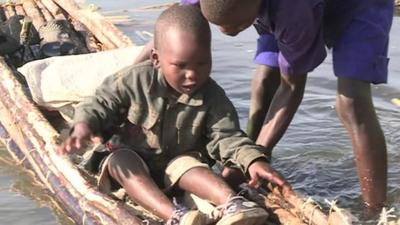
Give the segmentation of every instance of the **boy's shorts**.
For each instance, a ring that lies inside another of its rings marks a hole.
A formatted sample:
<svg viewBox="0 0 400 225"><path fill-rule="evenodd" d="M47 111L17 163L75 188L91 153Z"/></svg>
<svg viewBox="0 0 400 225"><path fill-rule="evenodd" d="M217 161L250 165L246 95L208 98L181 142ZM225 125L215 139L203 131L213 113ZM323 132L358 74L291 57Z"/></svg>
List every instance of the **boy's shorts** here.
<svg viewBox="0 0 400 225"><path fill-rule="evenodd" d="M157 171L157 173L148 165L146 163L138 153L131 149L126 147L122 147L114 150L103 159L99 166L100 171L98 177L98 182L99 190L105 193L110 193L117 190L122 187L110 176L108 169L108 165L114 154L116 154L121 151L127 151L135 156L140 159L140 162L147 172L148 174L163 191L169 191L178 181L185 173L191 169L196 167L200 167L209 168L208 164L202 162L201 158L199 153L195 152L190 152L186 154L178 156L169 161L164 171Z"/></svg>
<svg viewBox="0 0 400 225"><path fill-rule="evenodd" d="M349 78L368 82L376 84L381 83L386 83L388 74L388 63L389 59L387 58L388 50L389 33L392 23L394 7L392 1L375 1L376 3L355 15L351 22L339 37L334 44L332 53L333 57L333 62L334 72L336 76ZM272 67L279 67L278 60L278 55L279 49L276 40L273 35L266 34L260 36L257 43L257 51L254 61L258 64L266 65Z"/></svg>

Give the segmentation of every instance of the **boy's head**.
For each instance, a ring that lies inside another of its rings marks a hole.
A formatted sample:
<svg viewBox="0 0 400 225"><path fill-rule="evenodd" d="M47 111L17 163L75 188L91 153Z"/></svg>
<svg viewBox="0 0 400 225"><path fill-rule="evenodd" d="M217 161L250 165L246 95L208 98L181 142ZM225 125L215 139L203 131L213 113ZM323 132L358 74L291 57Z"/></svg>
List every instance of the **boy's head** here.
<svg viewBox="0 0 400 225"><path fill-rule="evenodd" d="M176 95L185 94L192 94L197 90L209 79L211 68L211 32L208 22L203 16L197 6L183 5L174 5L162 13L157 20L155 25L154 48L151 54L151 58L155 67L160 68L167 82Z"/></svg>
<svg viewBox="0 0 400 225"><path fill-rule="evenodd" d="M200 0L200 4L201 10L204 16L212 23L218 25L220 30L227 35L234 36L251 25L254 21L258 15L261 4L261 0Z"/></svg>

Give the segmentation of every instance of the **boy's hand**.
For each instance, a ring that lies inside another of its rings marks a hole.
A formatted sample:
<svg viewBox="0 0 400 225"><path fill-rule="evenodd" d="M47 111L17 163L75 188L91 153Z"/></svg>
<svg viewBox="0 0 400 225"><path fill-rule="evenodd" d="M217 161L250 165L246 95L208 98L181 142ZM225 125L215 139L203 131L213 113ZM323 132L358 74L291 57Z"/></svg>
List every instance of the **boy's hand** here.
<svg viewBox="0 0 400 225"><path fill-rule="evenodd" d="M58 152L60 154L71 153L79 150L87 146L87 145L89 141L93 142L97 142L96 138L92 138L92 132L90 128L87 123L81 122L82 123L78 123L74 126L73 131L68 138L64 141L63 145L59 147Z"/></svg>
<svg viewBox="0 0 400 225"><path fill-rule="evenodd" d="M249 181L249 185L254 187L258 187L260 185L260 181L265 180L277 185L281 188L283 193L288 193L292 192L292 188L290 184L275 170L266 162L263 160L256 160L252 163L251 163L248 169L248 172L250 176L251 180Z"/></svg>

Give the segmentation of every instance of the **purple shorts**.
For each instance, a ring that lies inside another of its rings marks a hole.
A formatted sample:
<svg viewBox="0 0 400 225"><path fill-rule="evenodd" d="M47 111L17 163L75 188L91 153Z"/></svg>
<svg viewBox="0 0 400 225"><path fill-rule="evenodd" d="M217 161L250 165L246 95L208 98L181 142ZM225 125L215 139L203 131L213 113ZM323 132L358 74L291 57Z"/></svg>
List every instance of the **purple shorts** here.
<svg viewBox="0 0 400 225"><path fill-rule="evenodd" d="M392 23L394 8L393 1L384 1L385 5L377 1L374 5L356 14L341 36L336 41L333 46L333 52L332 50L334 72L337 77L345 77L368 82L376 84L381 83L386 83L388 74L388 63L389 59L387 58L388 50L389 33ZM278 60L279 49L276 40L273 35L267 34L260 36L257 42L257 50L254 62L258 64L267 65L273 67L279 67Z"/></svg>

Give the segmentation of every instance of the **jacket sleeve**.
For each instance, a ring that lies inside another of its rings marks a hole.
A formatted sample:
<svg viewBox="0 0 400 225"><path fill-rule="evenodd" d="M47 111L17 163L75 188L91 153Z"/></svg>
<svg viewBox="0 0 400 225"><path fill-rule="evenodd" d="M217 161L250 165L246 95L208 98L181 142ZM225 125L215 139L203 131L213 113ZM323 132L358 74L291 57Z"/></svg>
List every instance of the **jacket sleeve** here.
<svg viewBox="0 0 400 225"><path fill-rule="evenodd" d="M94 133L103 133L103 132L113 128L121 123L124 112L128 109L130 103L128 90L126 87L126 82L120 74L107 77L101 85L97 88L94 95L85 99L82 103L80 103L76 109L74 117L74 124L81 122L87 122Z"/></svg>
<svg viewBox="0 0 400 225"><path fill-rule="evenodd" d="M207 136L209 140L207 146L207 150L210 156L214 159L221 162L225 165L233 164L240 167L244 173L246 173L249 165L255 160L261 158L267 159L262 152L266 149L257 145L240 129L237 113L231 101L225 96L224 96L219 99L215 100L215 104L210 106L207 118Z"/></svg>

